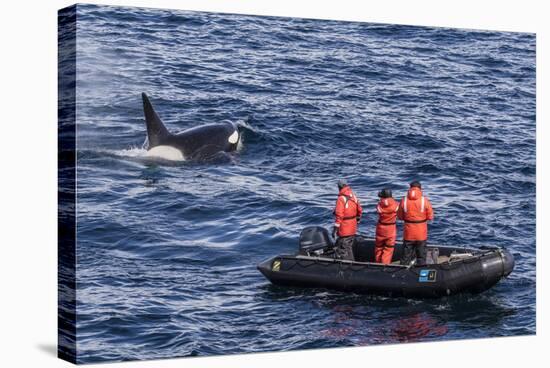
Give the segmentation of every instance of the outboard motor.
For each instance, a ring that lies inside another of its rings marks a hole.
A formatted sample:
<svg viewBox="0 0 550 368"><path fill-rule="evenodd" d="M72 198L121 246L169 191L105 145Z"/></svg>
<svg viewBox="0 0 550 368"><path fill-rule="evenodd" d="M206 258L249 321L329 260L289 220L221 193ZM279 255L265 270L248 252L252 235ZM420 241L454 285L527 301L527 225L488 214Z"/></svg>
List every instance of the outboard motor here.
<svg viewBox="0 0 550 368"><path fill-rule="evenodd" d="M300 235L299 246L299 255L319 255L323 253L327 248L333 247L333 243L328 230L323 227L317 226L311 226L303 229Z"/></svg>

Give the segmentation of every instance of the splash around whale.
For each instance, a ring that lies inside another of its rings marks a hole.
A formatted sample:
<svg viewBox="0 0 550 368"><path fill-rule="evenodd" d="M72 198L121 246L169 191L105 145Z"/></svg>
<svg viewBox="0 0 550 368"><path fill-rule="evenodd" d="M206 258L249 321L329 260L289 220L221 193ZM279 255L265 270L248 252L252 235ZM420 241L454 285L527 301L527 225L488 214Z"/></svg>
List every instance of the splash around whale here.
<svg viewBox="0 0 550 368"><path fill-rule="evenodd" d="M143 106L146 126L147 130L147 157L153 157L173 161L206 161L214 159L228 159L228 153L237 150L241 138L241 134L237 125L231 122L226 122L203 125L191 128L176 134L169 132L152 105L150 100L146 94L142 93Z"/></svg>

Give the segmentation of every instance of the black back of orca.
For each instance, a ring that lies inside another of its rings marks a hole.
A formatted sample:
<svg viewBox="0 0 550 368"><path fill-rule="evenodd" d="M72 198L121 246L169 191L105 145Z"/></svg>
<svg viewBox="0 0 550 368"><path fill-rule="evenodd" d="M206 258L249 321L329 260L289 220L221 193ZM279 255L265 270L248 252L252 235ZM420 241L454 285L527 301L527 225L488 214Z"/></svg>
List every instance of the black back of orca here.
<svg viewBox="0 0 550 368"><path fill-rule="evenodd" d="M236 150L240 139L240 134L236 125L230 122L204 125L188 129L178 134L173 134L169 132L154 109L149 99L145 93L142 93L143 105L148 137L148 150L160 146L168 146L180 150L186 159L200 159L210 157L222 152L230 152Z"/></svg>

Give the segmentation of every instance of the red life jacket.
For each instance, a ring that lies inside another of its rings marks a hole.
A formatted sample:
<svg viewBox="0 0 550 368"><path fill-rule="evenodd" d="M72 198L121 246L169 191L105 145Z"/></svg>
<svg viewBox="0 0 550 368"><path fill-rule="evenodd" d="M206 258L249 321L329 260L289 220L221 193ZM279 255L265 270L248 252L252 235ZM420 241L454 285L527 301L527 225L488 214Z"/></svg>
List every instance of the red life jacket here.
<svg viewBox="0 0 550 368"><path fill-rule="evenodd" d="M338 236L346 236L355 235L357 231L357 218L362 216L362 208L357 197L355 195L349 186L346 186L340 190L336 203L334 214L335 214L335 224L334 226L338 228Z"/></svg>
<svg viewBox="0 0 550 368"><path fill-rule="evenodd" d="M399 219L404 220L404 240L415 241L413 240L422 241L427 240L428 235L427 222L428 220L432 220L434 217L433 209L428 198L422 195L421 189L417 187L413 187L409 189L407 196L406 195L401 201L397 214Z"/></svg>
<svg viewBox="0 0 550 368"><path fill-rule="evenodd" d="M397 213L399 205L397 201L392 198L381 198L376 208L379 216L378 222L376 228L376 238L383 238L396 237L396 223Z"/></svg>

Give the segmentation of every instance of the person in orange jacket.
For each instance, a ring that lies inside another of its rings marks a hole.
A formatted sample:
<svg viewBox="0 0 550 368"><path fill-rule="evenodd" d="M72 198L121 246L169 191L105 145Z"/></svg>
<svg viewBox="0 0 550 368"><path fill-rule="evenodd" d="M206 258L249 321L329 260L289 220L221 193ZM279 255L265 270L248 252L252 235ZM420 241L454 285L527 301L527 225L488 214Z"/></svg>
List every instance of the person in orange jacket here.
<svg viewBox="0 0 550 368"><path fill-rule="evenodd" d="M407 195L401 201L398 210L397 215L399 219L404 221L403 249L403 253L400 264L405 265L409 265L412 261L416 254L416 264L422 266L426 264L426 249L428 233L427 221L434 219L434 212L431 204L428 198L422 194L421 183L417 181L413 181L410 185Z"/></svg>
<svg viewBox="0 0 550 368"><path fill-rule="evenodd" d="M336 242L335 250L338 257L342 259L354 260L353 247L357 230L357 225L361 218L362 214L362 208L357 197L344 179L340 179L338 183L339 192L334 212L335 216L335 222L332 234L334 238L338 235Z"/></svg>
<svg viewBox="0 0 550 368"><path fill-rule="evenodd" d="M375 250L375 262L386 264L391 264L396 238L396 219L399 206L398 202L393 199L391 189L383 189L377 194L380 199L376 207L379 218L376 227Z"/></svg>

